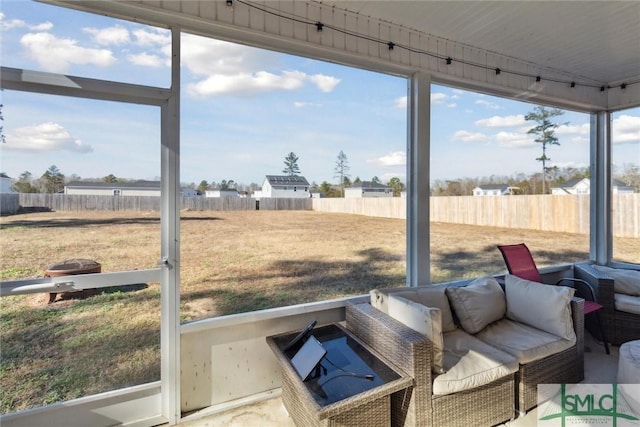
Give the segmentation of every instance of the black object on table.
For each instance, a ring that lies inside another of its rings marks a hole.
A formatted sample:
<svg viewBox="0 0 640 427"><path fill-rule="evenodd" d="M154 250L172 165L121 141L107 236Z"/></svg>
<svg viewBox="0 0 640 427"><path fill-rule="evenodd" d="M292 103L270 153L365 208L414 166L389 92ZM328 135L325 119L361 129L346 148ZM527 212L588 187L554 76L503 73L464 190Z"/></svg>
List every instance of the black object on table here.
<svg viewBox="0 0 640 427"><path fill-rule="evenodd" d="M401 376L365 348L343 329L334 324L313 329L309 335L314 337L320 342L327 352L318 365L317 369L304 383L316 402L321 406L327 405L372 389L401 378ZM291 334L272 338L279 349L283 349L295 334ZM292 351L286 351L286 355L290 360L296 353Z"/></svg>

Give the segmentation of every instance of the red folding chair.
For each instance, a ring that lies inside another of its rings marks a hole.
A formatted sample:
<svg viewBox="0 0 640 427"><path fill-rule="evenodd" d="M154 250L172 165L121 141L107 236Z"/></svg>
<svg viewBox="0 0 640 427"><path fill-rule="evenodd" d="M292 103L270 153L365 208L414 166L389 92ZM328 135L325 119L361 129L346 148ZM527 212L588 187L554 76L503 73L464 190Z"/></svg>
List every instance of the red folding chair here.
<svg viewBox="0 0 640 427"><path fill-rule="evenodd" d="M505 245L497 245L500 251L510 274L526 280L542 283L542 279L529 249L523 242L519 244ZM610 354L609 346L605 337L599 314L599 310L604 307L597 303L594 292L590 285L584 280L572 278L563 278L555 284L559 285L563 282L571 282L570 286L576 290L575 296L585 299L584 308L584 312L585 316L593 314L596 319L601 338L605 347L606 353Z"/></svg>

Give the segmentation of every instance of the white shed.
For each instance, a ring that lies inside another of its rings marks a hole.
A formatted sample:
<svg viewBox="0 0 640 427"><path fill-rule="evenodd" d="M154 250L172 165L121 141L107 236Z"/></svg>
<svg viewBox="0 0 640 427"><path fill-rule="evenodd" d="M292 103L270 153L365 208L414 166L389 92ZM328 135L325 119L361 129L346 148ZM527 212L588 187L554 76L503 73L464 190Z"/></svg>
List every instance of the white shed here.
<svg viewBox="0 0 640 427"><path fill-rule="evenodd" d="M344 189L344 198L359 198L382 197L393 197L393 188L375 182L367 181L361 181L361 182Z"/></svg>

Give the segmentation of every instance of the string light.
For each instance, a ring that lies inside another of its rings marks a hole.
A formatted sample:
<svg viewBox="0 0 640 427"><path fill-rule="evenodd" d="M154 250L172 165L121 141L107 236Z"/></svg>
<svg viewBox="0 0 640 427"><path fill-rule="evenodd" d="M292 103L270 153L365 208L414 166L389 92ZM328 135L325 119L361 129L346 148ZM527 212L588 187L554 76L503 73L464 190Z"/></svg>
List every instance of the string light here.
<svg viewBox="0 0 640 427"><path fill-rule="evenodd" d="M454 59L453 57L439 55L431 52L395 43L391 41L386 41L336 27L318 21L314 22L298 17L284 15L279 11L275 12L266 6L259 6L244 0L235 0L236 2L261 11L264 13L273 15L283 19L287 19L294 22L315 26L318 32L322 31L326 28L336 32L377 43L384 44L391 50L395 48L403 49L412 53L422 54L436 59L445 60L447 65L451 65ZM464 65L471 66L486 70L493 70L496 75L504 73L525 77L534 78L537 83L543 80L554 83L565 84L569 83L571 88L580 86L598 89L602 92L606 89L612 89L618 87L623 90L629 85L640 83L640 80L623 83L613 86L598 84L578 83L574 81L569 81L551 78L543 78L539 75L534 75L493 67L483 64L461 59L455 59L455 61ZM225 0L228 7L233 5L233 0Z"/></svg>

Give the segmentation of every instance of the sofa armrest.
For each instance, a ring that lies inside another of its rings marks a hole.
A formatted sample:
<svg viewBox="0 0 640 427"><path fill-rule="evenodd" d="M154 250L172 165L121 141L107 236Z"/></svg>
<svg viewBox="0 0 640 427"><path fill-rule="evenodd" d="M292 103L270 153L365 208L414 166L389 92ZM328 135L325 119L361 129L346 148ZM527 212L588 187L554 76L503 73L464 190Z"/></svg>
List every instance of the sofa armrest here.
<svg viewBox="0 0 640 427"><path fill-rule="evenodd" d="M428 385L429 391L431 387L431 342L423 335L398 321L367 303L349 304L346 308L346 328L391 364L413 377L416 384Z"/></svg>
<svg viewBox="0 0 640 427"><path fill-rule="evenodd" d="M574 277L584 280L591 286L596 296L596 301L603 306L605 310L614 311L615 309L614 286L614 282L613 278L598 270L588 263L579 263L574 265Z"/></svg>
<svg viewBox="0 0 640 427"><path fill-rule="evenodd" d="M571 308L573 325L577 340L576 340L579 347L579 351L583 352L584 344L584 304L585 300L577 297L573 297L571 301Z"/></svg>

